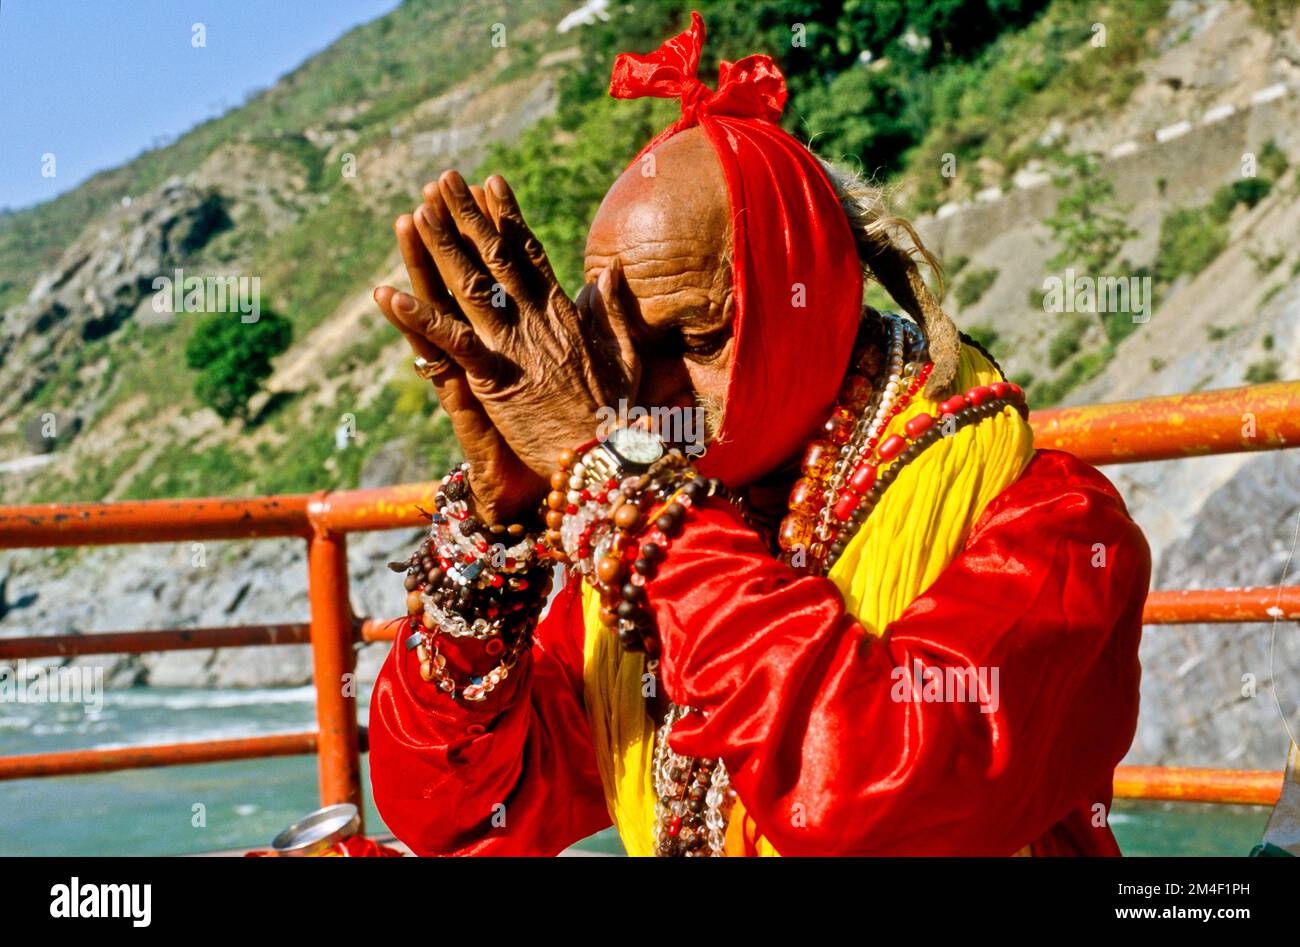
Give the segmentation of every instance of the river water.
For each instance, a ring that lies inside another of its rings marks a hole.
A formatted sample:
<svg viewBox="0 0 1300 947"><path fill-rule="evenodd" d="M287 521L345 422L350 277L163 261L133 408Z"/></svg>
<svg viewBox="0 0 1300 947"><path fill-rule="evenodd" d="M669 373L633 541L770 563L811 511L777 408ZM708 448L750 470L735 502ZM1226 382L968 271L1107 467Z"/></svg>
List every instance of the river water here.
<svg viewBox="0 0 1300 947"><path fill-rule="evenodd" d="M0 783L0 855L89 855L176 854L267 846L276 833L318 805L315 758L303 756ZM75 703L0 704L0 755L255 736L315 729L313 687L281 689L242 690L140 688L105 692L102 710L94 715ZM1245 855L1259 841L1269 810L1253 807L1118 802L1112 815L1112 826L1127 855ZM590 851L621 852L616 838L608 831L575 847ZM368 803L367 830L373 834L384 829L377 813ZM369 693L361 694L362 723L366 719Z"/></svg>

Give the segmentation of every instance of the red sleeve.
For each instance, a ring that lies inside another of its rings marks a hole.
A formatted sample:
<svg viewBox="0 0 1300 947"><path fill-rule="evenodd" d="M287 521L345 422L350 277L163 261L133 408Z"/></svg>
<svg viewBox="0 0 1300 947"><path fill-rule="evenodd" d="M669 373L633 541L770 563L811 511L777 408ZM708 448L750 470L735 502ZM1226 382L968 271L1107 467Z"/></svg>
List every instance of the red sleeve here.
<svg viewBox="0 0 1300 947"><path fill-rule="evenodd" d="M453 701L420 677L415 651L406 651L400 634L378 677L372 697L369 730L371 781L375 802L388 828L419 855L551 855L610 824L582 698L582 602L573 583L558 593L546 618L538 625L535 646L506 681L480 704ZM459 654L449 654L449 665L465 663Z"/></svg>
<svg viewBox="0 0 1300 947"><path fill-rule="evenodd" d="M959 556L877 641L845 613L838 591L824 578L800 577L773 558L728 507L715 503L702 508L671 546L660 574L646 586L663 641L665 690L672 699L704 710L679 723L671 743L679 753L724 759L739 795L758 828L783 854L1011 854L1099 801L1108 807L1113 770L1131 743L1136 723L1139 674L1137 651L1151 560L1144 539L1106 478L1068 455L1043 451L1032 461L1024 476L991 502ZM900 674L919 660L924 667L986 669L990 703L901 700Z"/></svg>

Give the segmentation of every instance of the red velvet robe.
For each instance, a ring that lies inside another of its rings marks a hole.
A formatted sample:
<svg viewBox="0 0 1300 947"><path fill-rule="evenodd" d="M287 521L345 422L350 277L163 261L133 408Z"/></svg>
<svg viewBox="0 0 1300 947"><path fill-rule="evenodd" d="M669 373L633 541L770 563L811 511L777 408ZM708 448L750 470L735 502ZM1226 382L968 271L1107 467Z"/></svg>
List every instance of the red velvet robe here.
<svg viewBox="0 0 1300 947"><path fill-rule="evenodd" d="M1110 811L1113 770L1130 745L1137 721L1141 616L1150 574L1149 550L1115 490L1101 474L1066 453L1042 451L1018 480L989 503L958 557L879 639L871 638L844 610L839 592L828 579L798 576L775 558L728 504L698 507L647 590L663 639L663 687L673 701L702 709L676 726L671 744L679 753L724 759L738 794L760 831L784 855L1009 855L1032 843L1033 855L1119 855L1103 816ZM556 597L530 657L481 705L454 703L420 678L415 654L397 641L374 688L369 730L373 797L389 828L419 854L552 854L610 824L583 704L581 599L572 583ZM930 666L998 668L997 712L983 713L977 703L896 701L894 668L911 669L917 657ZM461 651L448 658L462 668L490 668L491 660Z"/></svg>

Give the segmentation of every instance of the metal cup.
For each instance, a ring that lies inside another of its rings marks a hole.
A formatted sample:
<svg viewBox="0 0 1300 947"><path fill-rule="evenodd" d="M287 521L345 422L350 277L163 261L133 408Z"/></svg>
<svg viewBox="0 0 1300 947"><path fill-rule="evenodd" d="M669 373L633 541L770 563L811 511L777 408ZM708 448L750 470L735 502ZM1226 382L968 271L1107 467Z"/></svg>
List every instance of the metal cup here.
<svg viewBox="0 0 1300 947"><path fill-rule="evenodd" d="M318 856L334 845L356 835L360 827L360 815L356 805L343 803L325 807L315 811L292 825L277 835L272 843L272 850L275 856L288 857Z"/></svg>

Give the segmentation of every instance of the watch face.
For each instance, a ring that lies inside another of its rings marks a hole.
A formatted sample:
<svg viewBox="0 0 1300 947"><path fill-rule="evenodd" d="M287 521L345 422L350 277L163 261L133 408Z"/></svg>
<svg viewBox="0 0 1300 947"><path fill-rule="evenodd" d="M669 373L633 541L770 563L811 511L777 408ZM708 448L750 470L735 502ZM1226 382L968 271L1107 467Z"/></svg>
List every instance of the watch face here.
<svg viewBox="0 0 1300 947"><path fill-rule="evenodd" d="M631 464L645 467L655 462L665 453L662 443L657 436L640 428L628 427L616 429L606 437L606 444L620 457Z"/></svg>

